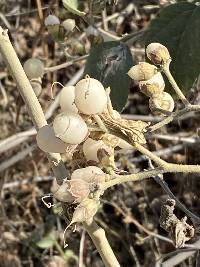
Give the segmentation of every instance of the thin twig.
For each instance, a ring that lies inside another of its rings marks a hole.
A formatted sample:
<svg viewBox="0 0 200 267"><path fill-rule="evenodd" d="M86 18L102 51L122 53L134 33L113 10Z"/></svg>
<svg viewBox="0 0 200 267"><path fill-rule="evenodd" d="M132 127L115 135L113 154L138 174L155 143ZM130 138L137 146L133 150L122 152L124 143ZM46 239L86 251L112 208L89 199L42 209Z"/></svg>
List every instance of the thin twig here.
<svg viewBox="0 0 200 267"><path fill-rule="evenodd" d="M83 261L83 254L84 250L85 236L85 229L83 229L81 235L80 245L79 250L79 267L83 267L84 266Z"/></svg>
<svg viewBox="0 0 200 267"><path fill-rule="evenodd" d="M150 126L148 130L151 132L152 132L159 129L160 128L167 124L171 122L176 118L178 118L188 112L193 111L198 111L196 112L200 111L200 105L189 105L184 108L184 109L174 112L169 116L165 118L161 121L157 123L152 126Z"/></svg>
<svg viewBox="0 0 200 267"><path fill-rule="evenodd" d="M192 221L195 226L196 223L200 224L200 217L199 217L186 208L172 192L168 186L168 184L164 181L163 176L162 174L159 174L153 177L153 178L162 188L169 196L171 198L175 200L177 205ZM150 165L151 169L154 169L154 167L150 159L149 161L149 167Z"/></svg>
<svg viewBox="0 0 200 267"><path fill-rule="evenodd" d="M197 251L197 249L200 249L200 240L196 241L196 242L192 244L194 248L196 247L196 249L195 249L191 251L183 251L183 253L180 249L178 254L172 257L164 262L163 262L161 266L164 267L172 267L176 266L188 258L194 255Z"/></svg>
<svg viewBox="0 0 200 267"><path fill-rule="evenodd" d="M175 91L178 96L185 106L186 106L190 103L189 102L184 95L178 86L170 71L169 66L170 66L171 58L163 67L163 69L162 69Z"/></svg>

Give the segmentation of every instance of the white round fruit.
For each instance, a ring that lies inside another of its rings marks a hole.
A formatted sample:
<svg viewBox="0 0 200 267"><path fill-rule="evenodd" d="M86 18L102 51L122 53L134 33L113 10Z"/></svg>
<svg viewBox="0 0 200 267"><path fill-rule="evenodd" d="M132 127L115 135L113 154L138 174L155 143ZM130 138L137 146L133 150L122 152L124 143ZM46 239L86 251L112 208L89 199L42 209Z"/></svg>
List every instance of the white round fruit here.
<svg viewBox="0 0 200 267"><path fill-rule="evenodd" d="M106 106L107 102L107 98L105 90L103 86L98 80L91 78L87 78L83 79L78 82L75 87L75 103L77 107L81 113L89 115L100 114L103 112Z"/></svg>
<svg viewBox="0 0 200 267"><path fill-rule="evenodd" d="M25 62L23 68L24 66L24 70L26 74L29 79L30 80L36 78L42 77L44 73L44 65L42 61L36 58L31 58L26 61Z"/></svg>
<svg viewBox="0 0 200 267"><path fill-rule="evenodd" d="M74 102L75 100L75 87L73 86L66 86L65 88L64 86L59 94L59 102L62 112L67 112L78 113L78 110Z"/></svg>
<svg viewBox="0 0 200 267"><path fill-rule="evenodd" d="M105 146L103 141L101 140L99 140L97 141L90 138L89 138L84 142L83 147L83 152L86 159L88 161L93 160L91 161L99 162L97 155L98 150L104 147Z"/></svg>
<svg viewBox="0 0 200 267"><path fill-rule="evenodd" d="M54 15L48 15L45 19L44 23L46 27L54 25L59 25L60 23L60 21L58 17Z"/></svg>
<svg viewBox="0 0 200 267"><path fill-rule="evenodd" d="M62 24L65 30L68 31L73 31L76 26L75 20L73 19L67 19L63 21Z"/></svg>
<svg viewBox="0 0 200 267"><path fill-rule="evenodd" d="M69 147L69 144L64 143L63 141L56 137L54 131L52 127L48 125L46 125L44 126L38 130L38 132L36 136L36 139L38 147L45 152L50 153L65 153L67 148Z"/></svg>
<svg viewBox="0 0 200 267"><path fill-rule="evenodd" d="M53 123L53 127L55 134L55 136L59 138L63 141L69 144L79 144L84 141L88 134L88 129L86 124L82 117L77 114L67 113L63 112L56 116Z"/></svg>

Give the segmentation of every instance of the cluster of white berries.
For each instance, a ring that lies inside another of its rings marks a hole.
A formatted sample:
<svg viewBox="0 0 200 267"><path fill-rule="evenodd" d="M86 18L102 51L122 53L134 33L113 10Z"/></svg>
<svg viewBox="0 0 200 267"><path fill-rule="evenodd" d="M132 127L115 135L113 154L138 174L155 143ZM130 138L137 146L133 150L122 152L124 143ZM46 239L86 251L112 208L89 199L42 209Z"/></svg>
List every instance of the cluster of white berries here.
<svg viewBox="0 0 200 267"><path fill-rule="evenodd" d="M76 26L75 20L73 19L67 19L65 20L61 23L58 17L54 15L48 15L45 19L44 23L47 28L51 30L51 28L50 27L58 25L62 25L67 32L69 32L73 31Z"/></svg>
<svg viewBox="0 0 200 267"><path fill-rule="evenodd" d="M172 112L174 108L174 101L172 97L168 92L164 92L165 84L162 74L158 70L158 68L154 65L150 64L146 62L140 62L139 64L134 66L129 70L128 75L139 84L139 87L142 93L143 93L149 97L149 107L153 113L159 115L163 115L163 111ZM147 46L146 51L147 56L154 64L162 66L165 64L167 64L170 59L170 55L168 49L164 46L158 43L152 43Z"/></svg>
<svg viewBox="0 0 200 267"><path fill-rule="evenodd" d="M75 86L71 86L63 87L60 93L59 97L59 101L60 107L62 112L56 116L53 122L53 126L45 126L39 129L36 139L39 147L46 152L55 152L64 153L67 147L71 145L78 145L86 140L86 144L84 146L84 150L87 155L87 149L86 149L88 140L85 139L88 137L89 133L88 127L84 119L91 115L101 114L104 110L106 106L107 102L107 96L105 90L103 86L98 80L88 77L79 81ZM96 156L94 156L94 160L96 160ZM94 155L94 149L93 152Z"/></svg>

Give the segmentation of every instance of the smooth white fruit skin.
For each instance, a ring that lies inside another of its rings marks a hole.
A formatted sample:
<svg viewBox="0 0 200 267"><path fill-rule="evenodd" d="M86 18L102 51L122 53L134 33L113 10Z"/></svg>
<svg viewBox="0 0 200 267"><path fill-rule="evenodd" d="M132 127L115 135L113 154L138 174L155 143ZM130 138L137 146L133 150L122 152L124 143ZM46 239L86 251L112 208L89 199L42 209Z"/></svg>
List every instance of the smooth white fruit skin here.
<svg viewBox="0 0 200 267"><path fill-rule="evenodd" d="M60 23L60 21L58 17L54 15L48 15L45 19L44 23L46 27L48 26L55 25L59 25Z"/></svg>
<svg viewBox="0 0 200 267"><path fill-rule="evenodd" d="M87 115L101 114L104 110L106 106L107 102L107 98L106 93L103 86L98 80L91 78L86 78L81 80L76 84L75 89L75 103L80 112Z"/></svg>
<svg viewBox="0 0 200 267"><path fill-rule="evenodd" d="M69 147L69 144L67 144L55 136L55 135L54 131L52 127L48 125L46 125L44 126L38 130L38 132L36 136L36 139L38 147L43 151L49 153L65 153L67 148Z"/></svg>
<svg viewBox="0 0 200 267"><path fill-rule="evenodd" d="M75 100L75 87L73 86L65 86L67 87L63 87L59 94L59 102L62 112L67 112L78 113L78 110L74 102Z"/></svg>
<svg viewBox="0 0 200 267"><path fill-rule="evenodd" d="M86 124L82 117L77 114L67 113L63 112L56 116L53 123L53 127L55 134L55 136L59 138L63 141L69 144L79 144L84 141L88 134L88 129Z"/></svg>
<svg viewBox="0 0 200 267"><path fill-rule="evenodd" d="M75 21L74 19L66 19L66 20L62 22L62 24L65 30L70 31L72 31L75 27L76 26Z"/></svg>
<svg viewBox="0 0 200 267"><path fill-rule="evenodd" d="M77 169L73 172L71 176L71 180L75 179L79 179L83 180L87 182L90 182L93 176L94 177L96 175L101 175L105 173L99 168L95 166L88 166L88 167Z"/></svg>
<svg viewBox="0 0 200 267"><path fill-rule="evenodd" d="M84 142L83 147L83 152L85 157L87 161L91 160L97 162L99 162L97 155L98 150L102 148L103 148L104 144L103 141L99 140L97 141L90 138L89 138Z"/></svg>
<svg viewBox="0 0 200 267"><path fill-rule="evenodd" d="M31 58L26 61L25 62L23 66L24 68L24 70L26 74L30 81L31 78L32 79L42 77L44 73L44 65L42 61L36 58Z"/></svg>

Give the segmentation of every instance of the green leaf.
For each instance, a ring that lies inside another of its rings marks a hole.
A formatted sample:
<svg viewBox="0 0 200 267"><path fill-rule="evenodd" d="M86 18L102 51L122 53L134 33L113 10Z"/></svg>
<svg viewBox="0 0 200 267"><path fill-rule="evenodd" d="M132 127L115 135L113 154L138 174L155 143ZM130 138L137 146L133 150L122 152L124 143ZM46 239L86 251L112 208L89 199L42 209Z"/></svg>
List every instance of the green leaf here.
<svg viewBox="0 0 200 267"><path fill-rule="evenodd" d="M92 14L96 14L101 13L104 8L105 8L106 4L106 0L88 0L88 3L90 11Z"/></svg>
<svg viewBox="0 0 200 267"><path fill-rule="evenodd" d="M125 44L121 42L115 41L110 41L112 42L107 42L97 45L91 49L91 51L86 63L84 74L88 74L92 78L99 80L103 84L105 88L110 87L111 89L111 98L114 109L121 111L124 107L126 103L129 92L130 84L131 81L127 74L128 71L134 63L129 47Z"/></svg>
<svg viewBox="0 0 200 267"><path fill-rule="evenodd" d="M152 42L158 42L166 46L169 50L172 58L171 69L174 76L178 84L185 93L190 89L196 78L200 72L200 46L199 48L200 40L200 6L196 6L195 4L184 2L179 3L168 6L161 11L159 16L154 20L153 20L145 37L145 41L146 45Z"/></svg>
<svg viewBox="0 0 200 267"><path fill-rule="evenodd" d="M63 5L66 9L72 13L77 15L80 16L84 16L86 13L82 11L78 10L78 0L62 0Z"/></svg>
<svg viewBox="0 0 200 267"><path fill-rule="evenodd" d="M56 235L55 231L50 231L52 232L49 232L46 236L36 243L36 245L40 248L45 249L50 248L55 244L56 240Z"/></svg>
<svg viewBox="0 0 200 267"><path fill-rule="evenodd" d="M64 256L65 260L67 261L71 259L72 258L76 260L78 263L78 258L72 250L68 249L66 251L65 249Z"/></svg>

